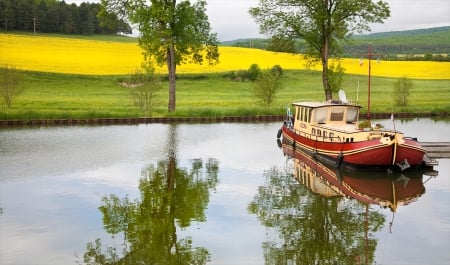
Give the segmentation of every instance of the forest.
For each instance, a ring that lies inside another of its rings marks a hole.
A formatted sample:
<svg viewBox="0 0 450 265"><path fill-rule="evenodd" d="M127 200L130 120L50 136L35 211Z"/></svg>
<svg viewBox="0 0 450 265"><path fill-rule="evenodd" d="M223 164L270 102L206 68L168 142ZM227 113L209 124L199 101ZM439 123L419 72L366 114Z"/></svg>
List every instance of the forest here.
<svg viewBox="0 0 450 265"><path fill-rule="evenodd" d="M0 0L0 30L5 32L12 31L38 32L47 33L74 34L114 34L118 33L131 34L132 32L131 26L126 22L117 18L116 16L108 17L108 21L107 25L103 25L97 15L100 10L100 3L82 3L78 6L75 4L67 4L63 1L55 0Z"/></svg>

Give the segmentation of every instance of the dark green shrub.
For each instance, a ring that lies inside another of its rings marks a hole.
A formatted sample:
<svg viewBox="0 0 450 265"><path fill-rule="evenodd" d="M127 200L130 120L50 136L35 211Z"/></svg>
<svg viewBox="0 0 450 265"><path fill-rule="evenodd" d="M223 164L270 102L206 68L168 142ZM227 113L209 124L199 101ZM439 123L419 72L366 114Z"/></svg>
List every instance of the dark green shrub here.
<svg viewBox="0 0 450 265"><path fill-rule="evenodd" d="M274 65L271 69L272 73L281 77L283 73L283 70L281 66L279 65Z"/></svg>
<svg viewBox="0 0 450 265"><path fill-rule="evenodd" d="M251 81L256 81L258 77L261 72L261 70L258 64L252 64L249 68L247 72L247 79Z"/></svg>

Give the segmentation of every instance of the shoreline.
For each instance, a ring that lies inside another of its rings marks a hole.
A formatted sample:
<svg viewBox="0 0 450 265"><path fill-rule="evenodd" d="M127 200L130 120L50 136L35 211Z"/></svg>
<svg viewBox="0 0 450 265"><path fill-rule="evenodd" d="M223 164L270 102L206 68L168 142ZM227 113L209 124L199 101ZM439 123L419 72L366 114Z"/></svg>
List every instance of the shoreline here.
<svg viewBox="0 0 450 265"><path fill-rule="evenodd" d="M225 122L273 122L278 121L282 122L285 118L285 115L258 115L256 116L235 116L213 117L145 117L123 118L102 118L80 119L43 119L21 120L0 120L0 128L11 127L21 127L26 126L30 127L39 126L56 126L79 125L125 125L157 123L202 123ZM394 113L394 118L418 118L441 117L448 117L448 113L410 113ZM371 113L371 119L388 119L391 117L392 113ZM360 114L359 119L367 119L367 113Z"/></svg>

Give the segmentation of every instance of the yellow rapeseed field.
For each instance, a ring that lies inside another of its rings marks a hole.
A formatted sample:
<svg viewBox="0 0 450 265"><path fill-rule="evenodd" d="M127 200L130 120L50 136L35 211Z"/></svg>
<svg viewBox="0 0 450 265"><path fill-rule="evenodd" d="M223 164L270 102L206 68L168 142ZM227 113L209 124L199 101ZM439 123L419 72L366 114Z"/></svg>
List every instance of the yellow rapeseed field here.
<svg viewBox="0 0 450 265"><path fill-rule="evenodd" d="M142 60L142 51L137 43L128 43L86 40L69 38L36 36L30 35L0 34L0 65L8 65L25 70L74 74L105 75L128 74L133 72L140 67ZM278 64L284 69L305 69L305 62L301 56L283 53L277 53L254 49L231 47L220 47L220 63L214 66L190 64L181 65L177 69L177 73L201 73L224 72L235 70L247 69L252 64L258 64L262 69ZM450 79L450 62L425 62L385 61L377 62L372 60L372 76L399 77L405 76L410 78L427 79ZM360 66L359 59L344 59L342 63L348 74L361 74L366 75L368 71L368 61L364 60L363 66ZM157 73L167 73L166 67L157 68ZM313 70L320 70L320 66L315 66Z"/></svg>

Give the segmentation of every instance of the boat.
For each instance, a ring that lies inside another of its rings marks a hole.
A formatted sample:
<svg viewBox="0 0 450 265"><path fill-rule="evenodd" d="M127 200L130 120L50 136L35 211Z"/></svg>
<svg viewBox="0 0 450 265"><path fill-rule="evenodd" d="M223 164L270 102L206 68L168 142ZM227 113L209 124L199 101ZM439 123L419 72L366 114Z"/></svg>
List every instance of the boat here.
<svg viewBox="0 0 450 265"><path fill-rule="evenodd" d="M320 162L313 156L301 149L296 148L283 140L282 149L284 155L292 158L294 163L292 175L298 182L306 187L314 193L328 198L335 197L342 197L355 199L365 204L379 205L382 208L387 208L395 213L399 205L407 205L415 201L425 193L425 189L423 179L423 175L429 175L431 179L438 174L433 170L421 168L404 172L355 171L329 166Z"/></svg>
<svg viewBox="0 0 450 265"><path fill-rule="evenodd" d="M397 168L404 170L414 166L429 165L424 159L426 152L416 138L405 137L403 133L396 130L391 130L385 129L378 125L372 125L370 119L370 102L371 60L373 56L371 44L368 45L368 87L367 120L359 122L360 105L349 102L343 90L339 90L339 100L332 100L324 102L297 102L291 103L295 110L293 115L288 107L287 117L277 134L277 138L284 137L295 145L315 154L326 161L333 161L338 166L374 168Z"/></svg>
<svg viewBox="0 0 450 265"><path fill-rule="evenodd" d="M297 147L304 149L306 152L313 153L325 162L330 162L340 166L359 168L397 168L404 170L414 166L421 166L426 152L416 138L406 137L403 133L393 129L386 129L379 124L372 125L370 120L359 121L360 105L351 103L346 100L345 93L341 89L340 99L323 102L313 102L309 101L292 103L293 111L288 107L287 117L278 131L277 138L281 137Z"/></svg>

